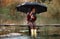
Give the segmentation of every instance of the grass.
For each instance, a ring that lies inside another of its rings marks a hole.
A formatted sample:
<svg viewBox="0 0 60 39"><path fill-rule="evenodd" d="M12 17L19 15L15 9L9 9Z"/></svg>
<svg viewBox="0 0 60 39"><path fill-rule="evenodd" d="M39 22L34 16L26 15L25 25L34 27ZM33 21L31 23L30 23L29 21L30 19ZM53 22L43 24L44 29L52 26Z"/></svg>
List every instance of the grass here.
<svg viewBox="0 0 60 39"><path fill-rule="evenodd" d="M14 12L16 13L13 15L10 14L11 12L9 8L5 7L1 8L0 9L0 23L4 24L5 23L8 21L9 22L11 22L12 20L12 22L16 23L19 22L17 23L23 22L23 19L25 19L25 14L24 16L20 14L22 13L18 12ZM9 21L9 20L10 20L10 21Z"/></svg>
<svg viewBox="0 0 60 39"><path fill-rule="evenodd" d="M15 20L13 19L19 20L23 19L24 16L20 16L19 14L21 13L15 12L17 13L13 16L10 15L10 9L6 7L2 8L0 8L0 14L2 14L2 16L7 17L5 18L10 19Z"/></svg>
<svg viewBox="0 0 60 39"><path fill-rule="evenodd" d="M60 20L51 18L48 18L41 15L42 16L38 15L37 14L37 19L36 23L39 24L60 24Z"/></svg>

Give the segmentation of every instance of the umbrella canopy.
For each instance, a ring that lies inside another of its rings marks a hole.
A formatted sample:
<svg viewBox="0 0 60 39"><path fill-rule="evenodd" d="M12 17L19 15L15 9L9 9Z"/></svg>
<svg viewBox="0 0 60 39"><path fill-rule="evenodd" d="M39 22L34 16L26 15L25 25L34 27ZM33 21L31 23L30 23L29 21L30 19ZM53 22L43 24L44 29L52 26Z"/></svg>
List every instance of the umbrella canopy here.
<svg viewBox="0 0 60 39"><path fill-rule="evenodd" d="M17 6L16 9L17 7L17 11L23 12L26 13L30 11L28 10L32 7L34 7L36 9L36 13L40 13L45 12L47 11L47 7L45 5L35 2L24 2L26 3L22 3L22 4Z"/></svg>

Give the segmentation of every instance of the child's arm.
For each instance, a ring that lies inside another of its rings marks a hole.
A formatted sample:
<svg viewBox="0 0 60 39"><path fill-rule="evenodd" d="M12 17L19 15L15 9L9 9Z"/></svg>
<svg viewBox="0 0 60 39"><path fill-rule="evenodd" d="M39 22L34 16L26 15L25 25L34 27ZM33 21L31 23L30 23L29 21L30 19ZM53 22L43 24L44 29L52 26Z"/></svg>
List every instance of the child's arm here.
<svg viewBox="0 0 60 39"><path fill-rule="evenodd" d="M34 18L33 13L31 11L30 15L33 20Z"/></svg>

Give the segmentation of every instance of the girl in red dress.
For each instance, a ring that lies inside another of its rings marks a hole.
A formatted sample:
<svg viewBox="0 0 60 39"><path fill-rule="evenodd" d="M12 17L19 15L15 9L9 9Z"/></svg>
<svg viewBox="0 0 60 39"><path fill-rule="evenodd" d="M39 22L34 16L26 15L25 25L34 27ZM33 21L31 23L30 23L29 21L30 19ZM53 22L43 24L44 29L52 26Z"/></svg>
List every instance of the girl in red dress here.
<svg viewBox="0 0 60 39"><path fill-rule="evenodd" d="M31 35L34 36L36 36L36 27L35 27L36 15L35 10L36 10L33 6L30 11L30 12L27 13L27 22L31 31Z"/></svg>

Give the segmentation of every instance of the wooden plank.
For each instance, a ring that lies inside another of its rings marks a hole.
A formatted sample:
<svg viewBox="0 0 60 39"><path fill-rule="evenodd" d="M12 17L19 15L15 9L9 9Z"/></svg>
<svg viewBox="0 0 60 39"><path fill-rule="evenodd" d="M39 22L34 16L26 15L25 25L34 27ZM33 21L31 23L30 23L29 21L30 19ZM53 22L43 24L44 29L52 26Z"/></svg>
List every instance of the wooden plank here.
<svg viewBox="0 0 60 39"><path fill-rule="evenodd" d="M60 24L42 24L40 25L36 25L36 27L40 27L49 26L60 27ZM0 26L15 26L24 27L28 27L28 25L18 25L6 24L8 25L1 24Z"/></svg>

